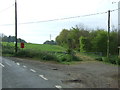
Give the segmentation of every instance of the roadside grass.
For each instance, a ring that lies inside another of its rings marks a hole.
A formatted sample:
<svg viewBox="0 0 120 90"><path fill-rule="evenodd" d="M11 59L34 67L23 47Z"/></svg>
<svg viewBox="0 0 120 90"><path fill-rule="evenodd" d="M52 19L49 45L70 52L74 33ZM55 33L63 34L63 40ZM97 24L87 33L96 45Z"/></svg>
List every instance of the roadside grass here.
<svg viewBox="0 0 120 90"><path fill-rule="evenodd" d="M49 52L43 51L39 51L33 50L27 49L29 50L25 49L27 50L21 50L14 56L26 58L30 58L38 60L40 60L44 61L42 60L47 61L54 61L58 62L62 64L69 64L67 63L71 64L74 62L72 61L76 62L75 61L77 62L78 61L83 61L81 59L74 55L73 56L68 54L58 53Z"/></svg>
<svg viewBox="0 0 120 90"><path fill-rule="evenodd" d="M28 50L28 49L40 51L50 51L53 52L51 51L56 52L62 52L66 51L66 49L60 46L56 45L42 44L36 44L28 43L23 44L25 45L25 49L24 47L23 50ZM2 45L5 46L14 46L14 43L10 42L2 42ZM18 47L21 51L22 49L20 47L20 43L18 43Z"/></svg>
<svg viewBox="0 0 120 90"><path fill-rule="evenodd" d="M94 54L88 53L82 53L74 51L75 53L76 54L72 55L64 53L65 52L66 52L66 49L60 46L56 45L39 44L37 44L25 43L25 48L23 49L20 48L20 43L18 43L18 52L17 54L13 53L15 52L14 49L14 43L12 43L2 42L2 55L5 56L10 56L14 57L12 56L23 58L31 58L36 60L49 61L54 61L58 62L62 64L73 64L79 61L101 61L107 64L109 64L120 65L120 57L119 59L117 55L113 55L109 57L109 58ZM63 52L63 53L59 53L59 52Z"/></svg>
<svg viewBox="0 0 120 90"><path fill-rule="evenodd" d="M5 55L13 55L14 53L14 47L10 45L2 45L2 54Z"/></svg>
<svg viewBox="0 0 120 90"><path fill-rule="evenodd" d="M97 61L102 62L106 64L119 65L120 67L120 58L118 58L118 55L112 55L108 58L105 56L101 56L96 54L88 53L83 53L77 52L77 56L79 57L84 61Z"/></svg>
<svg viewBox="0 0 120 90"><path fill-rule="evenodd" d="M3 42L2 45L3 49L2 50L3 56L13 56L23 58L29 58L37 60L48 61L54 61L64 64L70 63L69 64L74 62L71 61L83 61L75 55L72 55L64 53L66 50L66 49L62 47L57 45L53 45L39 44L35 44L25 43L25 48L23 49L20 48L20 43L18 43L18 50L17 54L15 53L14 52L14 43L9 43Z"/></svg>
<svg viewBox="0 0 120 90"><path fill-rule="evenodd" d="M84 61L95 61L95 57L96 57L98 56L92 55L88 54L90 55L84 53L76 52L76 56L77 56L83 60ZM94 57L93 58L93 56L94 56Z"/></svg>
<svg viewBox="0 0 120 90"><path fill-rule="evenodd" d="M118 65L120 66L120 57L119 59L117 55L113 55L108 58L109 57L102 57L102 61L106 63L108 63Z"/></svg>

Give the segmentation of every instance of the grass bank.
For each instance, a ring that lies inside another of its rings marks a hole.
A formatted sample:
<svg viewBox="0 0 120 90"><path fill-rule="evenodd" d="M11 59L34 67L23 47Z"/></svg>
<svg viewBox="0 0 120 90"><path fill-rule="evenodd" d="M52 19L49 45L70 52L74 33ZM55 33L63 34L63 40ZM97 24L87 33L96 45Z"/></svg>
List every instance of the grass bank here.
<svg viewBox="0 0 120 90"><path fill-rule="evenodd" d="M65 53L63 52L66 52L66 49L60 46L56 45L39 44L35 44L25 43L25 48L23 49L21 49L19 45L21 44L19 42L18 45L18 50L17 54L15 53L14 52L14 43L9 43L3 42L2 46L3 48L2 47L2 52L4 56L12 56L26 58L30 58L40 60L50 61L54 61L65 64L72 63L74 61L80 61L82 60L75 55L76 54L72 55Z"/></svg>

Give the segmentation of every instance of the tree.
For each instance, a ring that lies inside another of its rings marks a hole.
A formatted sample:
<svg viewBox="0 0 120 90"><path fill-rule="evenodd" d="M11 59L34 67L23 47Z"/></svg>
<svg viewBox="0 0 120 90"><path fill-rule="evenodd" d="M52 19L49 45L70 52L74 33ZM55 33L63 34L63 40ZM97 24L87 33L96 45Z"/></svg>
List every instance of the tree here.
<svg viewBox="0 0 120 90"><path fill-rule="evenodd" d="M72 48L71 46L72 49L79 50L80 45L79 44L79 38L82 36L89 37L89 31L85 30L82 25L82 27L78 27L76 24L76 26L71 28L70 30L66 29L63 29L61 33L59 33L61 34L57 36L56 39L57 44L62 46L65 47L69 47L68 42L69 38L71 40Z"/></svg>
<svg viewBox="0 0 120 90"><path fill-rule="evenodd" d="M114 54L118 54L118 32L115 30L111 32L110 35L110 53L116 55Z"/></svg>
<svg viewBox="0 0 120 90"><path fill-rule="evenodd" d="M8 38L5 34L2 38L2 41L5 42L15 42L15 36L8 36ZM20 43L23 42L24 43L28 43L26 41L20 38L19 38L16 40Z"/></svg>
<svg viewBox="0 0 120 90"><path fill-rule="evenodd" d="M67 44L67 39L69 31L67 29L63 29L59 36L56 37L56 41L58 45L60 45L64 47L68 47Z"/></svg>
<svg viewBox="0 0 120 90"><path fill-rule="evenodd" d="M79 49L79 42L80 32L78 28L74 28L72 27L69 32L68 35L68 37L67 38L71 40L72 47L71 48L75 49Z"/></svg>
<svg viewBox="0 0 120 90"><path fill-rule="evenodd" d="M89 39L89 38L81 36L79 39L80 39L80 52L89 52L91 49L91 43Z"/></svg>
<svg viewBox="0 0 120 90"><path fill-rule="evenodd" d="M95 31L95 33L94 33L95 37L93 37L91 43L92 43L92 51L94 51L94 52L102 52L103 54L106 55L106 50L107 50L107 31L104 31L104 30L97 30L97 31ZM96 34L96 35L95 35Z"/></svg>
<svg viewBox="0 0 120 90"><path fill-rule="evenodd" d="M53 40L49 41L49 40L46 41L42 44L45 44L56 45L56 42Z"/></svg>

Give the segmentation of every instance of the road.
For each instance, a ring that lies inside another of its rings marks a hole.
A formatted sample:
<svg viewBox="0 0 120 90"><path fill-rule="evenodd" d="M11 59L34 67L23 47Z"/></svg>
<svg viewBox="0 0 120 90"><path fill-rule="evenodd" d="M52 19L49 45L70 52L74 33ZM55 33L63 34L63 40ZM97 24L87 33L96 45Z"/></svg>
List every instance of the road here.
<svg viewBox="0 0 120 90"><path fill-rule="evenodd" d="M34 69L21 64L21 63L13 61L8 59L2 58L2 65L1 63L2 69L2 88L62 88L61 84L60 86L61 83L53 80L48 79L45 75L45 74L39 71L34 70Z"/></svg>
<svg viewBox="0 0 120 90"><path fill-rule="evenodd" d="M75 65L64 65L52 62L46 62L36 61L28 59L24 59L9 57L4 57L3 59L2 57L2 62L0 63L0 67L2 67L2 87L5 88L54 88L58 89L69 88L118 88L118 66L111 65L102 63L103 62L95 62L97 61L79 63Z"/></svg>

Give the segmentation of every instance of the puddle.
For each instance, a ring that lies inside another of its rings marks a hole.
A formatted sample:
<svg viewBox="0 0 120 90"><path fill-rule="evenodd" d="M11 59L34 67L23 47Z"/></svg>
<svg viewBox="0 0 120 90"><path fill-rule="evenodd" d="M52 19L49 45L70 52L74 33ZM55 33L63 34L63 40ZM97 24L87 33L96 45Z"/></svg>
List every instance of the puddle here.
<svg viewBox="0 0 120 90"><path fill-rule="evenodd" d="M59 70L57 68L53 68L52 70Z"/></svg>
<svg viewBox="0 0 120 90"><path fill-rule="evenodd" d="M61 82L66 83L81 83L83 81L79 79L75 79L73 80L64 80Z"/></svg>

